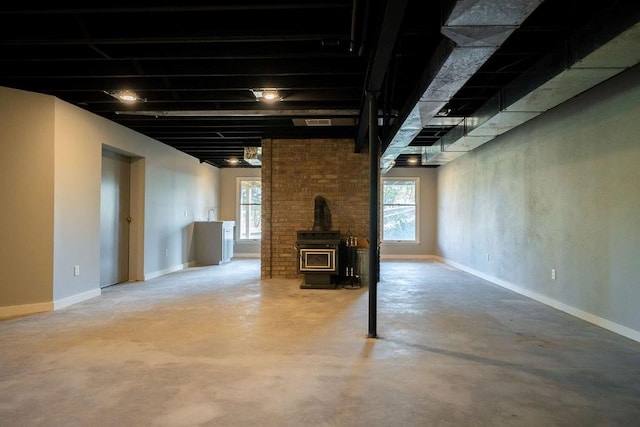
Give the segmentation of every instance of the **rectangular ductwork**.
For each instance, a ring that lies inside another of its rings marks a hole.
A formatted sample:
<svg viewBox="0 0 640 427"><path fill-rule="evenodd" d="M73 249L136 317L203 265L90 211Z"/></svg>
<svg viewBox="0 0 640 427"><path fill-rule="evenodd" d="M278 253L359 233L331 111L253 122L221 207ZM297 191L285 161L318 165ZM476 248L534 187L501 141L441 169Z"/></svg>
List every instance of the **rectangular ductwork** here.
<svg viewBox="0 0 640 427"><path fill-rule="evenodd" d="M589 31L589 37L580 37L578 33L572 38L547 55L533 67L504 88L495 96L484 104L474 116L466 118L458 125L427 150L423 163L429 165L441 165L479 146L591 88L640 62L640 23L636 23L619 30L619 34L615 35L613 26L601 26L601 33Z"/></svg>
<svg viewBox="0 0 640 427"><path fill-rule="evenodd" d="M244 161L254 166L260 166L262 157L262 151L261 147L244 147Z"/></svg>
<svg viewBox="0 0 640 427"><path fill-rule="evenodd" d="M541 4L543 0L459 0L448 5L450 11L440 32L447 37L439 46L426 71L427 75L424 80L427 84L419 100L407 115L381 157L381 167L383 174L392 167L394 161L422 130L495 52L535 9Z"/></svg>

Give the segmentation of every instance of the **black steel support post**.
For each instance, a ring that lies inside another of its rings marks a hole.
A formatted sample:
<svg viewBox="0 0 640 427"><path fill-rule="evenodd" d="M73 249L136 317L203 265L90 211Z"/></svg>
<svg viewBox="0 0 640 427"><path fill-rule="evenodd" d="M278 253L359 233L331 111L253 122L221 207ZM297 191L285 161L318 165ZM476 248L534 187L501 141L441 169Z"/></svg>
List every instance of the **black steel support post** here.
<svg viewBox="0 0 640 427"><path fill-rule="evenodd" d="M369 131L369 157L370 179L369 250L369 263L368 267L369 285L369 311L368 334L368 338L377 338L377 287L378 281L379 259L378 253L379 249L379 202L380 146L378 138L377 107L376 93L367 93L369 108Z"/></svg>

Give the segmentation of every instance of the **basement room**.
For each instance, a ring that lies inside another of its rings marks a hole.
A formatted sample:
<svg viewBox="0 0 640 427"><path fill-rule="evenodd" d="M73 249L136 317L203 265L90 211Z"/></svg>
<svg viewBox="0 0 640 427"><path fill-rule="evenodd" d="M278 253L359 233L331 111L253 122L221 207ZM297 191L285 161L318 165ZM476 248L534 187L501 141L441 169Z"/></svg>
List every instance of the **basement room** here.
<svg viewBox="0 0 640 427"><path fill-rule="evenodd" d="M0 291L0 425L15 426L632 426L640 420L640 3L635 1L451 0L220 1L159 1L0 5Z"/></svg>

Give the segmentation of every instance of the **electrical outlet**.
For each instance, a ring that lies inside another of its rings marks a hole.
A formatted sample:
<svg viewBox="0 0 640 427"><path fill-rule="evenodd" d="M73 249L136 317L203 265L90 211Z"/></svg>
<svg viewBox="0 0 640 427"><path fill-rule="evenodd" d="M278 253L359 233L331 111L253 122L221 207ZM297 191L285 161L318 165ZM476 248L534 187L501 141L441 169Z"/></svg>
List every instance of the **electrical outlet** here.
<svg viewBox="0 0 640 427"><path fill-rule="evenodd" d="M551 269L551 278L552 280L556 280L556 269Z"/></svg>
<svg viewBox="0 0 640 427"><path fill-rule="evenodd" d="M80 272L80 269L78 265L75 265L73 268L73 276L79 276Z"/></svg>

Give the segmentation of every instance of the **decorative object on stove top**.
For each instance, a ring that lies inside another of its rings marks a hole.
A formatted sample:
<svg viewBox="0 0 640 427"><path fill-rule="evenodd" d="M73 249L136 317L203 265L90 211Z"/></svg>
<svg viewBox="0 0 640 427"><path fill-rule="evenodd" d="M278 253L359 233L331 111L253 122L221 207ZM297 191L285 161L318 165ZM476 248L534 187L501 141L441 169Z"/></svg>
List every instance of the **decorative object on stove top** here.
<svg viewBox="0 0 640 427"><path fill-rule="evenodd" d="M314 218L313 231L330 231L332 226L331 221L331 213L328 204L326 200L323 196L319 195L315 197L314 214Z"/></svg>

